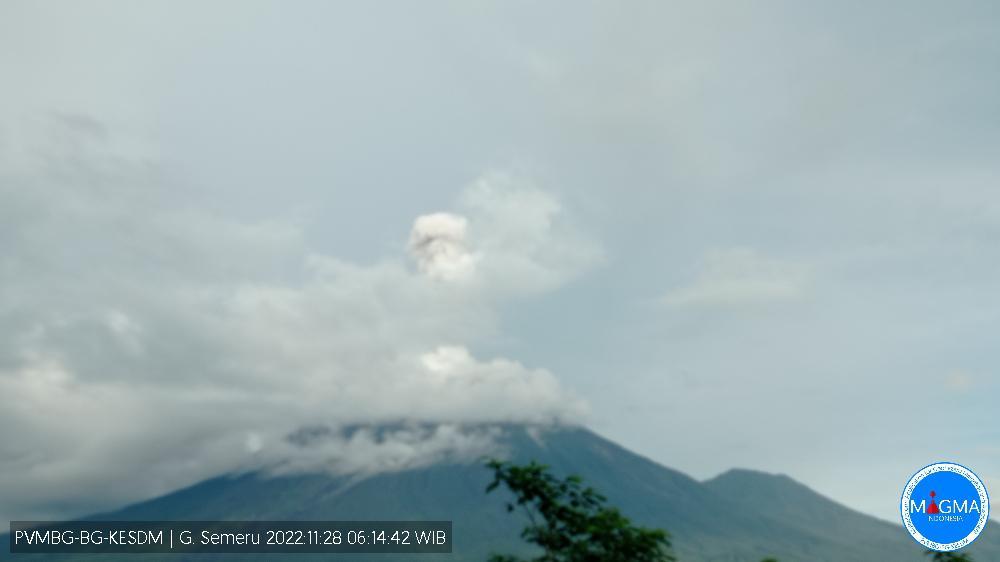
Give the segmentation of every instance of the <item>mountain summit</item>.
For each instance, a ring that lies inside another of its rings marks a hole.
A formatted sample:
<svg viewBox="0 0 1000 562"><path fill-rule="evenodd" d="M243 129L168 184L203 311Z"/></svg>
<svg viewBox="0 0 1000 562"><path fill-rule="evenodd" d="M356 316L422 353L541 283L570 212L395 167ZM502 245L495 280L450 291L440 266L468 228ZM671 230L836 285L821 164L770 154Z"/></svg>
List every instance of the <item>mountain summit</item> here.
<svg viewBox="0 0 1000 562"><path fill-rule="evenodd" d="M509 425L498 430L505 456L516 462L537 460L550 466L555 474L579 474L636 522L669 530L680 562L756 562L769 555L783 562L916 562L924 560L923 551L899 526L856 512L827 498L788 477L735 469L703 483L627 450L583 428L541 428ZM517 512L507 514L503 495L483 493L492 475L478 462L452 460L427 466L361 477L314 474L271 476L260 473L221 476L172 493L89 519L128 520L371 520L445 519L454 521L455 553L439 558L422 554L419 560L482 561L491 553L529 553L518 533L525 522ZM978 561L1000 560L1000 537L990 528L969 550ZM368 558L389 561L382 555ZM313 558L296 556L296 562Z"/></svg>

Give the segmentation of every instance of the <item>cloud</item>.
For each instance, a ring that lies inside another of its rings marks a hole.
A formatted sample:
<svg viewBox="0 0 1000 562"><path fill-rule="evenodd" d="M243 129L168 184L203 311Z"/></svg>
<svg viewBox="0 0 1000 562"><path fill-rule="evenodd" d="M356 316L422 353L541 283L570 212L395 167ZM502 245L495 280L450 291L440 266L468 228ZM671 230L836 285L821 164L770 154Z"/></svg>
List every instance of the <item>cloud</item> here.
<svg viewBox="0 0 1000 562"><path fill-rule="evenodd" d="M448 213L435 213L418 217L415 221L410 235L409 248L421 271L432 277L450 281L465 278L472 274L477 260L476 256L470 253L466 247L466 234L468 222L466 218Z"/></svg>
<svg viewBox="0 0 1000 562"><path fill-rule="evenodd" d="M463 425L446 423L430 424L405 423L378 427L346 427L339 431L323 426L309 427L278 440L268 454L274 460L262 462L267 472L273 474L285 474L306 472L329 471L335 474L361 476L378 472L417 468L444 461L461 462L475 461L489 454L496 454L503 427L495 425Z"/></svg>
<svg viewBox="0 0 1000 562"><path fill-rule="evenodd" d="M460 282L471 289L496 296L538 293L554 289L601 262L604 254L598 244L580 233L566 217L560 202L551 194L539 189L525 178L493 170L474 180L462 194L454 212L439 212L420 216L414 221L409 240L409 250L420 271L430 278L446 282Z"/></svg>
<svg viewBox="0 0 1000 562"><path fill-rule="evenodd" d="M764 256L755 250L746 248L709 251L697 265L693 281L689 284L672 289L662 297L662 302L669 307L735 307L795 300L803 298L809 279L809 268L803 264Z"/></svg>
<svg viewBox="0 0 1000 562"><path fill-rule="evenodd" d="M44 416L59 409L46 401L14 417L1 397L0 462L67 475L68 487L48 492L58 478L0 481L0 511L66 512L82 485L106 488L108 457L122 458L122 482L136 466L159 466L152 483L161 490L247 457L247 434L257 434L264 456L276 444L266 428L357 411L330 398L320 365L362 389L406 368L430 378L421 359L443 346L467 349L477 363L518 358L529 372L545 365L594 402L596 430L698 477L739 465L792 473L836 498L889 518L899 476L946 442L975 466L1000 466L1000 456L974 448L997 440L996 392L1000 214L995 56L1000 13L987 2L921 6L828 3L820 10L721 2L661 2L636 11L601 2L577 10L535 3L530 19L516 2L472 10L453 3L416 4L405 17L389 19L362 3L240 3L201 3L196 17L168 2L133 2L110 18L90 3L63 3L57 13L42 3L0 3L13 32L0 34L0 66L6 70L0 116L0 375L16 379L24 369L66 379L67 393L102 405L72 433ZM974 378L960 417L906 444L890 428L900 390L920 380L937 389L955 366ZM438 211L467 220L462 246L476 265L452 280L424 273L406 243L415 218ZM709 258L735 244L789 268L790 274L707 274ZM118 424L99 423L113 414L180 453L172 463ZM859 455L869 460L865 490L830 468ZM589 236L599 235L610 265L578 284L572 281L603 258ZM488 171L457 195L465 180L497 161L537 172ZM139 407L115 404L111 392L122 387ZM61 111L59 131L41 125L51 110ZM108 329L115 310L136 329ZM670 300L651 310L636 294ZM316 404L295 403L306 384ZM555 19L568 22L556 33L539 23ZM51 497L50 508L24 499Z"/></svg>
<svg viewBox="0 0 1000 562"><path fill-rule="evenodd" d="M482 175L463 192L459 207L470 219L469 236L482 260L479 270L494 291L517 293L535 293L551 290L569 281L580 273L594 267L603 261L603 252L599 244L579 232L565 213L561 203L551 194L537 188L530 180L495 170Z"/></svg>
<svg viewBox="0 0 1000 562"><path fill-rule="evenodd" d="M44 147L44 158L0 168L0 209L18 209L11 235L0 238L0 430L0 489L5 490L2 518L63 517L136 500L227 471L266 466L276 470L324 469L341 473L393 469L452 455L480 453L490 442L490 433L460 429L464 426L513 422L548 423L580 420L587 407L549 372L504 357L478 357L471 350L499 332L494 310L502 300L557 287L592 266L598 251L564 225L558 201L525 181L485 175L460 197L455 211L430 213L414 220L407 256L402 253L362 265L315 250L301 224L281 219L254 221L203 210L171 196L176 187L163 185L155 165L131 166L116 150L114 136L58 125L73 141ZM284 437L302 427L392 423L419 424L375 440L361 433L312 448L290 446Z"/></svg>

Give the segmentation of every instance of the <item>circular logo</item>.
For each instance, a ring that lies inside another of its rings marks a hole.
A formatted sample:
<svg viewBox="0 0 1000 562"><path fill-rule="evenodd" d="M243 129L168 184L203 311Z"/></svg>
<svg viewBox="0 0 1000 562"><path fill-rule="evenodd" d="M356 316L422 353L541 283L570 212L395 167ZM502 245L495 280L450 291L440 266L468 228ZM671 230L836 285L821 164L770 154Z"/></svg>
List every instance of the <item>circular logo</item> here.
<svg viewBox="0 0 1000 562"><path fill-rule="evenodd" d="M959 464L948 462L940 462L925 467L913 475L904 487L900 504L903 525L915 540L928 549L938 551L953 551L965 547L976 539L984 529L989 517L989 498L985 485L971 470Z"/></svg>

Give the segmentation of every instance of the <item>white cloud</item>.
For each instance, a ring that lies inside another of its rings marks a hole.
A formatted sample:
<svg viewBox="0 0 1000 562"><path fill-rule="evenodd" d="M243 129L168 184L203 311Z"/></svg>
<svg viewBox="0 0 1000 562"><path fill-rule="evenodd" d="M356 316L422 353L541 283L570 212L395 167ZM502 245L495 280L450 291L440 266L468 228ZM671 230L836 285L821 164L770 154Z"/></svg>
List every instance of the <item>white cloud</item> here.
<svg viewBox="0 0 1000 562"><path fill-rule="evenodd" d="M514 180L481 179L460 201L461 216L447 211L418 217L409 240L415 271L401 254L364 266L313 250L300 226L284 220L247 221L187 206L158 184L157 174L126 174L106 161L117 161L112 140L101 138L102 152L93 152L85 131L84 136L29 166L0 168L0 209L19 209L12 235L0 238L0 337L0 489L5 490L2 518L61 517L135 500L223 472L253 466L322 468L342 472L399 468L447 455L482 451L491 436L454 429L464 424L579 420L586 408L547 371L504 358L477 358L469 349L497 333L494 310L498 298L556 287L592 264L596 251L582 238L562 228L559 204L549 194ZM382 441L355 436L313 448L289 447L282 437L302 426L401 422L445 424L441 429L409 430Z"/></svg>
<svg viewBox="0 0 1000 562"><path fill-rule="evenodd" d="M409 250L420 271L432 279L449 282L459 282L467 288L497 296L543 292L557 287L599 263L603 254L598 245L578 232L568 220L558 200L551 194L539 189L527 179L492 170L477 179L462 193L456 212L439 212L420 216L414 222L409 241Z"/></svg>
<svg viewBox="0 0 1000 562"><path fill-rule="evenodd" d="M410 235L409 248L421 271L432 277L450 281L465 278L472 274L478 257L470 253L466 246L466 234L468 222L466 218L448 213L435 213L418 217L415 221Z"/></svg>
<svg viewBox="0 0 1000 562"><path fill-rule="evenodd" d="M752 249L744 248L709 251L697 265L694 278L690 284L672 289L661 299L663 303L672 307L732 307L795 300L803 297L809 280L809 268L804 264L765 256Z"/></svg>
<svg viewBox="0 0 1000 562"><path fill-rule="evenodd" d="M463 194L459 206L470 218L469 235L482 259L481 274L493 289L522 293L545 291L560 286L580 273L600 263L604 255L598 244L581 234L567 218L559 201L551 194L539 189L526 179L502 172L492 171L477 179Z"/></svg>
<svg viewBox="0 0 1000 562"><path fill-rule="evenodd" d="M503 430L497 425L420 424L408 423L379 428L365 427L347 428L337 431L322 426L316 427L278 439L263 464L268 472L274 474L285 474L303 472L330 471L336 474L352 474L361 476L375 472L416 468L445 460L456 461L474 461L486 455L495 454L500 446L497 440Z"/></svg>
<svg viewBox="0 0 1000 562"><path fill-rule="evenodd" d="M66 488L47 493L58 479L0 481L0 506L10 511L30 495L70 498L85 484L105 488L107 456L133 470L154 447L102 418L117 418L183 452L175 463L150 455L158 487L209 472L217 449L224 466L245 455L244 433L257 432L267 451L274 441L263 429L310 417L329 400L317 364L370 385L402 369L431 378L420 359L443 345L467 349L479 364L494 359L482 349L530 347L531 365L555 365L595 402L597 429L675 467L703 477L740 464L786 472L829 484L834 497L889 517L899 474L943 442L965 457L980 443L1000 441L981 428L997 426L995 328L1000 322L1000 201L994 60L999 12L982 3L929 3L901 18L897 5L833 3L809 10L728 2L660 2L638 11L600 2L570 11L557 4L533 4L531 19L517 2L470 10L457 3L415 3L405 17L387 18L364 3L201 3L195 18L172 2L130 2L112 18L89 3L1 2L0 67L5 69L0 122L0 377L27 370L65 379L67 392L100 405L75 434L42 417L59 409L43 401L32 414L1 398L0 463L75 474ZM467 219L463 248L479 258L470 275L451 281L422 274L404 248L414 218L438 210ZM957 365L973 378L961 416L907 445L894 432L892 404L916 376L947 398L946 373ZM550 194L511 174L488 173L452 206L448 202L465 175L495 161L519 163L572 192L613 259L615 266L555 298L533 295L571 279L600 256ZM751 244L760 258L792 263L792 283L752 275L676 276L709 246ZM829 477L845 458L869 459L868 488ZM103 321L113 309L138 325L138 354ZM282 418L304 378L317 404ZM634 295L665 295L676 303L650 312ZM36 112L62 111L62 131L46 130ZM111 391L120 386L141 408L113 403ZM796 282L798 258L822 268ZM1000 466L994 450L969 463ZM558 34L538 21L566 20ZM678 386L673 371L699 383ZM38 439L35 450L12 427ZM517 331L500 333L499 315ZM51 141L64 153L36 150ZM748 324L727 316L748 311Z"/></svg>

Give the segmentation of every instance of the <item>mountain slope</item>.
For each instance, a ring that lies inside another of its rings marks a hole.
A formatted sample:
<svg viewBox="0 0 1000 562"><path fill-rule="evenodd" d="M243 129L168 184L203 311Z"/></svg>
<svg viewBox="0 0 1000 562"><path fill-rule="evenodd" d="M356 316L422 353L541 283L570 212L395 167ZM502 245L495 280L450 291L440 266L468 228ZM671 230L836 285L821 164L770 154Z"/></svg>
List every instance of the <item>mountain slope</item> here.
<svg viewBox="0 0 1000 562"><path fill-rule="evenodd" d="M580 474L627 515L642 524L669 530L681 562L757 562L765 556L776 556L783 562L924 561L920 547L907 536L902 528L850 510L785 477L735 470L703 483L630 452L582 428L563 428L540 433L535 429L507 425L502 440L509 458L519 462L538 460L551 466L555 474ZM347 519L449 519L454 521L455 553L446 557L420 556L420 560L484 560L490 552L521 553L527 551L518 534L524 522L519 513L507 514L502 494L483 494L491 475L481 464L451 462L422 468L359 478L307 475L268 477L258 474L224 476L92 519L236 520ZM971 550L978 561L1000 560L1000 545L990 528ZM374 555L361 559L388 560L392 557ZM322 559L298 556L291 560Z"/></svg>
<svg viewBox="0 0 1000 562"><path fill-rule="evenodd" d="M883 549L887 552L901 552L915 548L917 544L897 525L854 511L823 496L787 476L742 469L733 469L705 482L705 486L720 495L740 505L741 509L766 513L792 527L811 531L822 530L823 534L833 539L843 537L867 550ZM965 550L980 561L1000 560L1000 532L988 524L986 530L974 544Z"/></svg>

